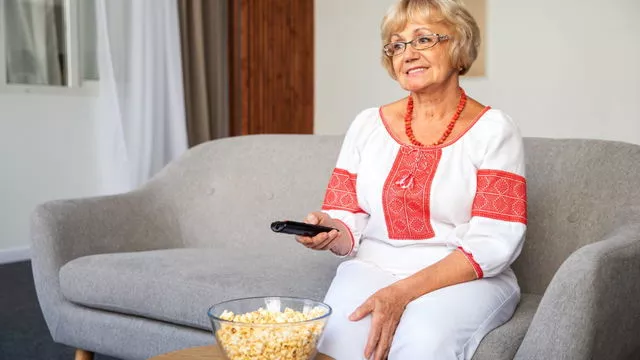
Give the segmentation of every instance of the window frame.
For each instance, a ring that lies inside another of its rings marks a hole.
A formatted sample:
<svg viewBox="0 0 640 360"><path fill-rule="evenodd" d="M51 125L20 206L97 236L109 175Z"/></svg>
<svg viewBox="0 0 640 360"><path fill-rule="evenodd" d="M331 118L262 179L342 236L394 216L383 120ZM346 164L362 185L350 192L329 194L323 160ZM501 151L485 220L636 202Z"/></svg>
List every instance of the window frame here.
<svg viewBox="0 0 640 360"><path fill-rule="evenodd" d="M5 0L0 0L0 93L8 93L64 95L78 95L97 96L99 88L99 80L84 80L82 77L83 71L80 59L81 49L81 44L79 34L80 19L79 17L80 3L84 0L63 0L65 11L65 31L67 47L67 66L68 68L66 81L68 85L64 86L48 85L26 84L9 84L7 81L6 47L5 10Z"/></svg>

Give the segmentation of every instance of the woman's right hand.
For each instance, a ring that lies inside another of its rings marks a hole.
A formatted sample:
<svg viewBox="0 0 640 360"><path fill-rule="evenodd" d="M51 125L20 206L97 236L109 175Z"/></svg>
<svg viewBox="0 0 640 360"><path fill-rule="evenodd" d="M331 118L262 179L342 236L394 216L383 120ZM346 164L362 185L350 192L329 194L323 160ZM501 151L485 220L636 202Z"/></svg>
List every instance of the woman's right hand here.
<svg viewBox="0 0 640 360"><path fill-rule="evenodd" d="M332 230L329 232L320 233L312 237L302 236L296 236L296 240L301 244L311 249L318 250L328 250L333 247L340 236L340 232L336 230ZM322 212L312 212L305 218L304 222L309 224L320 225L334 228L334 229L338 228L335 223L336 223L330 216Z"/></svg>

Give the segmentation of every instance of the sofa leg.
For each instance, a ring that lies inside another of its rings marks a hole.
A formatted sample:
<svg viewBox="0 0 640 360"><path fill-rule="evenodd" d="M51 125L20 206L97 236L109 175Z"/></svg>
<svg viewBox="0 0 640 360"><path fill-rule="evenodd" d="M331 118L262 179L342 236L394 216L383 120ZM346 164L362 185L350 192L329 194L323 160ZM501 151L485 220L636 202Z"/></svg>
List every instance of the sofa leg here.
<svg viewBox="0 0 640 360"><path fill-rule="evenodd" d="M80 349L76 349L75 356L75 360L93 360L94 358L94 354L95 353Z"/></svg>

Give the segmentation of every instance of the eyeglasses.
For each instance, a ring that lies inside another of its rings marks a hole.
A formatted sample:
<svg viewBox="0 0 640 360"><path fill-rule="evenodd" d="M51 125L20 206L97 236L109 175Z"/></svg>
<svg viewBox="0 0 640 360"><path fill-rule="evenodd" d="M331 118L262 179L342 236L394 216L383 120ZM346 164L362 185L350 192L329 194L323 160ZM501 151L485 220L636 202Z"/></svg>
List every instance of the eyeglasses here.
<svg viewBox="0 0 640 360"><path fill-rule="evenodd" d="M426 34L418 37L410 41L406 42L399 41L386 44L383 48L384 52L386 56L391 57L404 53L408 44L411 44L412 47L417 50L423 50L428 49L434 46L441 41L450 39L449 35L435 34Z"/></svg>

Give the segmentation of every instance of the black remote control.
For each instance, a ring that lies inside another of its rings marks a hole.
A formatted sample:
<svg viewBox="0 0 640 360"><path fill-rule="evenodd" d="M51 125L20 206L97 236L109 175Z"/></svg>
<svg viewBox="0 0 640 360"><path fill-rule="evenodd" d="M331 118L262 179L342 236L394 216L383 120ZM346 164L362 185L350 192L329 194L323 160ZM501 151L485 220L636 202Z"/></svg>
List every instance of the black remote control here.
<svg viewBox="0 0 640 360"><path fill-rule="evenodd" d="M297 235L306 236L312 237L320 233L325 232L329 232L332 230L338 230L333 228L319 225L314 225L301 222L291 221L276 221L271 224L271 228L274 232Z"/></svg>

